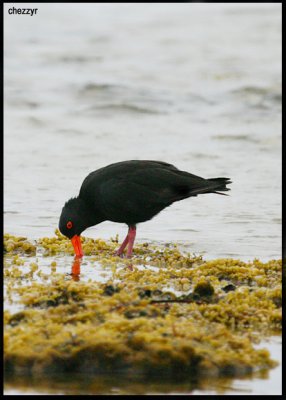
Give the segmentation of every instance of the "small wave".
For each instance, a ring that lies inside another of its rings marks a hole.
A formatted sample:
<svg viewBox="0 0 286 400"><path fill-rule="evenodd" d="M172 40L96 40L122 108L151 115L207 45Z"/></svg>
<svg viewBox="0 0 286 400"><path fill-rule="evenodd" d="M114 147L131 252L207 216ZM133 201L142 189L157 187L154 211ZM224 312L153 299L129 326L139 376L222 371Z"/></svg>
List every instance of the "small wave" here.
<svg viewBox="0 0 286 400"><path fill-rule="evenodd" d="M63 135L76 136L82 136L86 134L86 132L84 131L82 131L74 129L66 129L62 128L57 130L57 134Z"/></svg>
<svg viewBox="0 0 286 400"><path fill-rule="evenodd" d="M272 222L276 223L281 224L282 222L281 218L274 218L273 217Z"/></svg>
<svg viewBox="0 0 286 400"><path fill-rule="evenodd" d="M111 83L95 83L86 84L77 91L82 101L86 100L86 102L92 103L91 109L109 110L154 114L159 114L173 112L184 112L192 110L195 108L213 104L213 102L195 93L175 93L165 90L156 90L144 87L134 87Z"/></svg>
<svg viewBox="0 0 286 400"><path fill-rule="evenodd" d="M170 230L173 230L171 231L186 232L199 232L198 230L186 228L174 228Z"/></svg>
<svg viewBox="0 0 286 400"><path fill-rule="evenodd" d="M65 63L85 63L90 61L90 58L80 56L66 55L68 56L63 56L59 58L59 61Z"/></svg>
<svg viewBox="0 0 286 400"><path fill-rule="evenodd" d="M88 83L78 91L81 98L92 104L85 109L88 111L125 112L147 114L158 114L166 112L166 108L170 105L169 101L164 99L163 97L141 88L134 88L121 85L106 83Z"/></svg>
<svg viewBox="0 0 286 400"><path fill-rule="evenodd" d="M268 89L256 86L245 86L238 89L234 89L232 92L232 93L243 94L256 94L260 95L263 94L263 95L267 93L268 91Z"/></svg>
<svg viewBox="0 0 286 400"><path fill-rule="evenodd" d="M38 118L31 116L30 115L27 119L28 123L38 127L41 126L45 125L45 122L42 120Z"/></svg>
<svg viewBox="0 0 286 400"><path fill-rule="evenodd" d="M35 109L40 107L40 104L37 102L19 98L13 98L15 99L10 99L6 100L7 104L9 104L9 106L20 108L24 108Z"/></svg>
<svg viewBox="0 0 286 400"><path fill-rule="evenodd" d="M229 94L240 101L246 102L248 107L262 109L269 109L275 107L280 107L282 102L282 96L281 91L272 88L253 86L245 86L238 89L232 90Z"/></svg>
<svg viewBox="0 0 286 400"><path fill-rule="evenodd" d="M252 221L242 220L234 220L230 221L226 221L223 223L228 224L248 224L252 223Z"/></svg>
<svg viewBox="0 0 286 400"><path fill-rule="evenodd" d="M239 134L235 135L229 134L220 134L222 135L217 135L213 136L213 139L217 140L236 141L246 141L254 143L259 143L259 141L258 139L248 135L244 134Z"/></svg>
<svg viewBox="0 0 286 400"><path fill-rule="evenodd" d="M192 153L188 155L193 158L195 158L202 159L200 158L213 159L217 159L220 157L214 154L204 153Z"/></svg>
<svg viewBox="0 0 286 400"><path fill-rule="evenodd" d="M79 93L82 95L91 95L96 94L101 91L107 91L116 89L120 88L120 86L111 84L101 83L89 83L85 85L79 91Z"/></svg>
<svg viewBox="0 0 286 400"><path fill-rule="evenodd" d="M127 112L138 113L154 114L158 114L163 113L157 110L148 108L133 104L126 104L122 103L124 104L109 104L95 107L97 109L109 111Z"/></svg>
<svg viewBox="0 0 286 400"><path fill-rule="evenodd" d="M39 102L31 101L26 100L28 101L23 101L23 103L22 104L28 108L33 109L39 108L40 104L38 103Z"/></svg>

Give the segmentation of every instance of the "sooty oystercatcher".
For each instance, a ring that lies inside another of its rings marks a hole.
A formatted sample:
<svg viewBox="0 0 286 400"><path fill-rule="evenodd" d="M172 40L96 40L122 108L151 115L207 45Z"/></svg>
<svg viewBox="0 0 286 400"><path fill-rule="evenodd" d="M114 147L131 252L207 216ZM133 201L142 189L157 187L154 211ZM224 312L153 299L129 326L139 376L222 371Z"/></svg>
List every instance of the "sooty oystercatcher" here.
<svg viewBox="0 0 286 400"><path fill-rule="evenodd" d="M165 162L144 160L132 160L112 164L90 173L82 183L78 197L71 199L65 203L60 217L59 226L61 233L71 239L77 257L82 257L83 255L80 239L80 234L87 228L107 220L128 224L128 234L116 254L121 255L128 244L127 257L131 256L136 233L136 224L149 220L166 207L177 201L200 194L209 193L225 194L219 192L231 190L225 186L231 183L230 179L225 177L207 179L179 170L174 166Z"/></svg>

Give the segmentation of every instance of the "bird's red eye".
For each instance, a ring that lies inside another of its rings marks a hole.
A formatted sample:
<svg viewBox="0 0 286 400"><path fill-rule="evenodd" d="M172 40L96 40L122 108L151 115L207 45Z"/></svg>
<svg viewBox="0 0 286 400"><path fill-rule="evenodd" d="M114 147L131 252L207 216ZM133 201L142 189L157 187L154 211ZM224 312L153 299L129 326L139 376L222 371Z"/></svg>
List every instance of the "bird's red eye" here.
<svg viewBox="0 0 286 400"><path fill-rule="evenodd" d="M73 225L71 221L68 221L66 225L68 229L71 229Z"/></svg>

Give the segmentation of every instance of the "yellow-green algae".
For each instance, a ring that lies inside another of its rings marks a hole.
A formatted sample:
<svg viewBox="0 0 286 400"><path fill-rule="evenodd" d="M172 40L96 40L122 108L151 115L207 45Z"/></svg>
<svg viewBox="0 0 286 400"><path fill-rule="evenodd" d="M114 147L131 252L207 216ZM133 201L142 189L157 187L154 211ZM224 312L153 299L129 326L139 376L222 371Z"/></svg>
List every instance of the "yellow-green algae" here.
<svg viewBox="0 0 286 400"><path fill-rule="evenodd" d="M17 237L9 234L5 234L4 237L4 253L18 252L31 254L35 254L36 250L36 246L30 242L28 241L26 237Z"/></svg>
<svg viewBox="0 0 286 400"><path fill-rule="evenodd" d="M64 253L72 254L73 250L69 240L56 231L56 237L39 239L33 244L25 239L4 235L5 263L4 272L8 299L17 298L23 309L16 313L4 312L4 350L5 370L11 373L29 373L36 374L61 371L138 371L147 375L156 373L182 376L239 376L259 369L270 368L276 365L265 348L258 350L252 345L263 336L281 331L281 260L272 260L264 264L256 259L248 263L232 259L205 261L200 257L182 254L176 246L156 247L146 243L135 247L133 260L125 260L113 255L118 243L117 237L108 242L83 237L83 250L90 260L98 261L107 269L112 270L112 278L106 283L77 281L58 272L56 261L51 262L49 275L43 273L37 263L30 263L28 271L24 272L21 255L33 254L56 255ZM34 247L33 252L27 252L27 243Z"/></svg>

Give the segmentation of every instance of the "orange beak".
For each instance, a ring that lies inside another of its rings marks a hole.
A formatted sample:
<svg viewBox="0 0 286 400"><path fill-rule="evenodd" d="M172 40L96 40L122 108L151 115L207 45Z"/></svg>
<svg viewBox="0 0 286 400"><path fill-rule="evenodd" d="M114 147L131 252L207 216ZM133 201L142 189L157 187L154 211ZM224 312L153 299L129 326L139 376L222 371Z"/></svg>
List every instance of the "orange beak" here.
<svg viewBox="0 0 286 400"><path fill-rule="evenodd" d="M75 253L77 257L82 257L84 255L82 249L81 245L80 236L76 235L74 235L71 240L72 243L74 248Z"/></svg>

